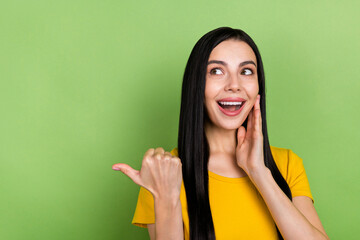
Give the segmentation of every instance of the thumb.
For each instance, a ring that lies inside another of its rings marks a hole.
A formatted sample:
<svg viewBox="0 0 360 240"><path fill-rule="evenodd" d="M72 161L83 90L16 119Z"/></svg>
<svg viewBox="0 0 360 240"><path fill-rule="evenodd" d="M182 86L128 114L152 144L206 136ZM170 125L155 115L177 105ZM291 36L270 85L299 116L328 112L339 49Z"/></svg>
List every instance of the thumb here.
<svg viewBox="0 0 360 240"><path fill-rule="evenodd" d="M119 170L126 175L135 183L139 185L142 185L140 184L141 182L140 175L139 171L136 170L129 166L129 165L121 163L117 163L112 166L112 169L117 170Z"/></svg>
<svg viewBox="0 0 360 240"><path fill-rule="evenodd" d="M240 147L243 143L245 138L246 132L245 128L244 126L240 126L237 133L237 141L238 139L237 147Z"/></svg>

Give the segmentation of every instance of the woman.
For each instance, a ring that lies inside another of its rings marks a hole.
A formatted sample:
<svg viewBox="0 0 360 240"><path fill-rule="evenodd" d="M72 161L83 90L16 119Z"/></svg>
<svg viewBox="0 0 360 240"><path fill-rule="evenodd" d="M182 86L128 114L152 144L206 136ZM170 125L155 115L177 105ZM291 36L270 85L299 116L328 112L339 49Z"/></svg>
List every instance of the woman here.
<svg viewBox="0 0 360 240"><path fill-rule="evenodd" d="M302 161L297 155L290 150L270 146L267 133L265 102L265 80L261 56L253 40L243 30L222 27L205 34L195 45L188 60L183 80L178 141L178 149L174 149L169 153L160 148L147 150L143 159L141 170L137 171L125 164L114 164L113 169L122 171L141 187L133 224L148 228L150 239L221 239L329 239L317 215Z"/></svg>

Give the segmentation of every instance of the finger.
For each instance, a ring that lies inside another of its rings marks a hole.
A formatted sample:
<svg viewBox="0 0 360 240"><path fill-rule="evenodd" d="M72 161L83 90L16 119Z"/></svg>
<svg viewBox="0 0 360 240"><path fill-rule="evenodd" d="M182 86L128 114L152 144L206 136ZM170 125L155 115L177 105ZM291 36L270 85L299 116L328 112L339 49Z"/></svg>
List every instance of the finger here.
<svg viewBox="0 0 360 240"><path fill-rule="evenodd" d="M261 113L260 102L261 98L260 100L261 96L259 94L259 105L260 119L260 128L262 131L262 118Z"/></svg>
<svg viewBox="0 0 360 240"><path fill-rule="evenodd" d="M163 158L161 159L167 160L171 160L172 159L172 155L169 155L164 153Z"/></svg>
<svg viewBox="0 0 360 240"><path fill-rule="evenodd" d="M163 155L165 151L164 150L163 148L159 147L160 148L156 148L153 155L158 155L156 154Z"/></svg>
<svg viewBox="0 0 360 240"><path fill-rule="evenodd" d="M245 139L246 131L244 126L240 126L239 130L238 128L237 137L238 140L237 147L240 147L243 143Z"/></svg>
<svg viewBox="0 0 360 240"><path fill-rule="evenodd" d="M126 175L135 183L139 185L141 185L140 172L136 170L129 166L129 165L121 163L117 163L112 166L112 169L117 170L119 170Z"/></svg>
<svg viewBox="0 0 360 240"><path fill-rule="evenodd" d="M254 118L253 114L254 116L253 111L254 111L252 108L248 116L247 125L246 131L249 135L253 130L252 131L253 127L253 123L254 121L253 118Z"/></svg>
<svg viewBox="0 0 360 240"><path fill-rule="evenodd" d="M174 159L181 164L181 159L175 156L172 156L172 159Z"/></svg>
<svg viewBox="0 0 360 240"><path fill-rule="evenodd" d="M151 148L149 149L145 152L143 159L144 158L148 156L152 156L154 153L155 149Z"/></svg>
<svg viewBox="0 0 360 240"><path fill-rule="evenodd" d="M257 100L255 106L256 106L255 111L255 131L259 133L261 132L262 126L261 112L260 107L260 95L258 95Z"/></svg>
<svg viewBox="0 0 360 240"><path fill-rule="evenodd" d="M164 156L167 156L172 157L172 154L169 152L164 152Z"/></svg>
<svg viewBox="0 0 360 240"><path fill-rule="evenodd" d="M248 119L247 133L250 134L254 133L254 131L256 131L259 129L257 125L258 123L257 119L258 113L256 112L260 111L260 103L259 105L260 99L260 95L258 94L257 96L253 107L249 114Z"/></svg>
<svg viewBox="0 0 360 240"><path fill-rule="evenodd" d="M257 95L257 96L254 107L255 111L257 109L260 109L260 95Z"/></svg>
<svg viewBox="0 0 360 240"><path fill-rule="evenodd" d="M260 131L261 127L260 129L260 116L261 114L259 109L256 109L255 114L255 120L254 129L256 132Z"/></svg>
<svg viewBox="0 0 360 240"><path fill-rule="evenodd" d="M178 168L178 172L182 179L182 164L181 159L175 156L173 156L172 159L176 160L177 163L179 167Z"/></svg>

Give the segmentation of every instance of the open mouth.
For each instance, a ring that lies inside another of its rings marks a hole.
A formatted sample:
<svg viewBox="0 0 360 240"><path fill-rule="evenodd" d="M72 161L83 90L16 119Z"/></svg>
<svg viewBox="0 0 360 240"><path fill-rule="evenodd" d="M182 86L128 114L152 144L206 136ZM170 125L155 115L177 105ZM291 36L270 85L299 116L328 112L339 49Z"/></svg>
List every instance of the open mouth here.
<svg viewBox="0 0 360 240"><path fill-rule="evenodd" d="M220 107L225 110L228 111L232 112L235 111L239 110L243 105L245 102L246 101L240 102L232 102L224 101L221 101L217 102Z"/></svg>
<svg viewBox="0 0 360 240"><path fill-rule="evenodd" d="M239 98L226 98L218 101L217 102L220 111L224 114L231 117L234 117L240 114L245 105L246 101L245 99Z"/></svg>

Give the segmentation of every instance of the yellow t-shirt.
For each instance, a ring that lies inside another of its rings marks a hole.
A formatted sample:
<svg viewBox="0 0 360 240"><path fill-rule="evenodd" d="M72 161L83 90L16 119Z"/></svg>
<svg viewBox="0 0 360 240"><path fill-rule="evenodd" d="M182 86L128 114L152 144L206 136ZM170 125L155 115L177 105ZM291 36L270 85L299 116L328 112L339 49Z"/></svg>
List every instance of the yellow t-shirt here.
<svg viewBox="0 0 360 240"><path fill-rule="evenodd" d="M278 239L274 221L265 203L260 194L252 183L248 176L239 178L231 178L222 176L209 171L209 198L216 238L218 240L243 239ZM290 150L271 146L270 148L276 165L290 187L293 197L300 196L308 196L313 200L309 184L301 158ZM144 188L140 187L138 200L132 224L146 228L148 224L155 223L154 204L154 200L152 194ZM183 183L182 183L180 195L180 199L182 207L182 215L184 226L184 232L185 240L189 240L189 223L185 190ZM179 156L176 148L171 151L172 155Z"/></svg>

